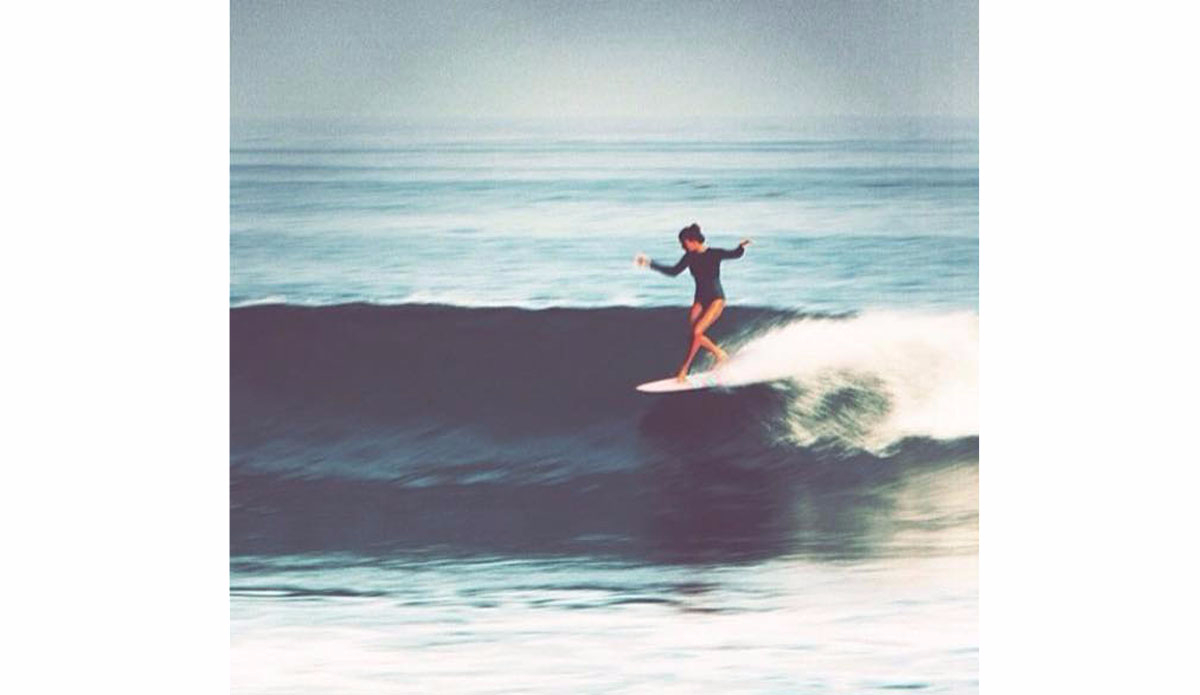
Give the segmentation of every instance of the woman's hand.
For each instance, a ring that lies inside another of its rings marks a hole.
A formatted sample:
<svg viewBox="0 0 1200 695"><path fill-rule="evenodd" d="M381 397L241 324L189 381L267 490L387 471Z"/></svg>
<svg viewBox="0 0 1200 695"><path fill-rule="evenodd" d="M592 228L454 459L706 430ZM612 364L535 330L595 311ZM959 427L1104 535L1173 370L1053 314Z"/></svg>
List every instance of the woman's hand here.
<svg viewBox="0 0 1200 695"><path fill-rule="evenodd" d="M649 265L649 257L642 253L640 253L635 256L634 262L636 267L644 267Z"/></svg>
<svg viewBox="0 0 1200 695"><path fill-rule="evenodd" d="M749 239L744 239L739 242L739 247L743 247L743 248L751 244L753 242Z"/></svg>

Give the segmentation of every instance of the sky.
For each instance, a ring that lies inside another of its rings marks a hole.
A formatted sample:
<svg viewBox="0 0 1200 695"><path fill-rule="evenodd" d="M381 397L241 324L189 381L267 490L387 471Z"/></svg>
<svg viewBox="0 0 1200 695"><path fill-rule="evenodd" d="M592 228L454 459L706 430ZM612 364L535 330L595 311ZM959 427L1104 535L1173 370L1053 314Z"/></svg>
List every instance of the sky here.
<svg viewBox="0 0 1200 695"><path fill-rule="evenodd" d="M912 0L859 2L855 0L586 2L566 0L346 0L233 0L231 7L231 111L234 118L366 116L435 119L457 117L714 117L931 116L976 117L978 109L978 7L975 1Z"/></svg>

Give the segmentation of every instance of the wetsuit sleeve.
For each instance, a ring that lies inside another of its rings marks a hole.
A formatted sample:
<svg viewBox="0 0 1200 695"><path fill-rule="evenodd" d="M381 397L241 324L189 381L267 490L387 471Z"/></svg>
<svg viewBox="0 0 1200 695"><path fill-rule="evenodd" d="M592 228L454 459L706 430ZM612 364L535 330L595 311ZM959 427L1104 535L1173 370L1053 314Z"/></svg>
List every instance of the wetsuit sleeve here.
<svg viewBox="0 0 1200 695"><path fill-rule="evenodd" d="M719 251L721 259L732 259L741 258L745 252L745 246L738 246L735 250L713 249Z"/></svg>
<svg viewBox="0 0 1200 695"><path fill-rule="evenodd" d="M657 263L656 261L651 260L650 267L659 272L669 276L678 276L687 266L687 253L673 266L668 266L664 264Z"/></svg>

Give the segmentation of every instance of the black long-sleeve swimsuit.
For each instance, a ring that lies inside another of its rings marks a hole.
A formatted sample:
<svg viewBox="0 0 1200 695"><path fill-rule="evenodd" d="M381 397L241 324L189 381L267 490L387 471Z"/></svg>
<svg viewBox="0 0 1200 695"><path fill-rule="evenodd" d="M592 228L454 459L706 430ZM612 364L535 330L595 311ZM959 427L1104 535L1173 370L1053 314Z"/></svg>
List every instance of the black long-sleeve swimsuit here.
<svg viewBox="0 0 1200 695"><path fill-rule="evenodd" d="M686 268L690 270L696 285L694 301L703 305L707 305L716 299L724 299L725 297L720 280L720 264L722 260L741 258L746 250L742 245L733 250L710 248L701 252L687 252L673 267L651 261L650 267L666 275L677 276Z"/></svg>

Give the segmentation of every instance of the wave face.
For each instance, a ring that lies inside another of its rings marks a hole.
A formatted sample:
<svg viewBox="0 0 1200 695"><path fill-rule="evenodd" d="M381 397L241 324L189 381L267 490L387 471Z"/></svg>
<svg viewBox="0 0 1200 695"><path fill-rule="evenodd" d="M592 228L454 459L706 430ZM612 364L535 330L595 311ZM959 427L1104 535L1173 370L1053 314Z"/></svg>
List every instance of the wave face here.
<svg viewBox="0 0 1200 695"><path fill-rule="evenodd" d="M635 466L648 458L686 454L752 460L803 447L838 447L884 453L907 438L952 439L977 435L977 321L973 314L916 315L810 316L770 309L729 308L712 333L735 350L727 369L740 388L659 396L636 393L633 385L670 374L683 352L687 324L684 311L676 308L549 309L475 309L430 305L331 307L257 306L231 311L231 431L233 466L295 475L383 479L408 483L531 476L540 479Z"/></svg>

